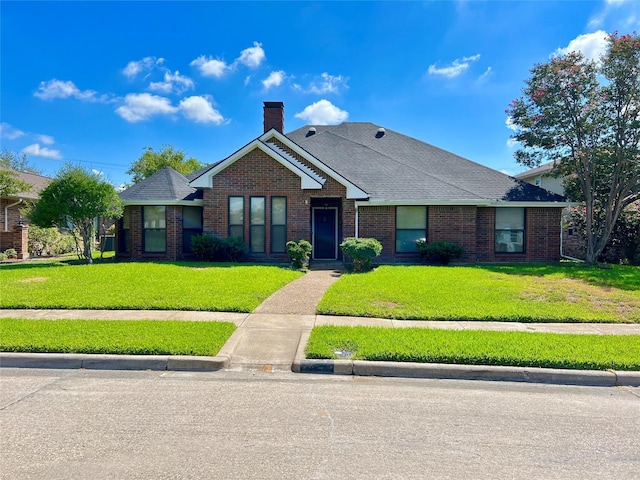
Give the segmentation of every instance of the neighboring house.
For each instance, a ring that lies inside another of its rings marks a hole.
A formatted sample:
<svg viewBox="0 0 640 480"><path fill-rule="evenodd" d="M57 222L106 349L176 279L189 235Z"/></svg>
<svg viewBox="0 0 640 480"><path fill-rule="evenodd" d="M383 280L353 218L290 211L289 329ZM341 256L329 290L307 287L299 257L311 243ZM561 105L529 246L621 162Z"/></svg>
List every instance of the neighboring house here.
<svg viewBox="0 0 640 480"><path fill-rule="evenodd" d="M223 237L236 236L244 238L252 261L283 262L287 260L285 245L288 240L306 239L313 244L313 260L335 260L341 258L340 243L346 237L375 237L383 244L380 262L414 262L418 260L415 241L422 238L455 242L464 248L463 262L526 261L557 261L560 257L561 210L567 205L563 197L534 186L415 139L370 123L348 122L333 126L308 126L283 135L284 107L281 102L264 102L264 133L223 160L185 177L169 167L120 193L126 211L117 228L118 257L132 259L181 259L189 256L191 236L202 233Z"/></svg>
<svg viewBox="0 0 640 480"><path fill-rule="evenodd" d="M36 202L39 198L39 193L50 183L51 179L43 176L11 170L16 174L18 179L33 186L29 192L23 192L5 197L0 198L0 207L1 211L0 220L0 251L3 252L8 249L15 249L19 259L25 259L29 257L28 246L28 229L27 220L22 218L20 210L24 208L30 203Z"/></svg>
<svg viewBox="0 0 640 480"><path fill-rule="evenodd" d="M562 178L553 175L552 172L554 166L554 162L549 162L537 167L526 171L515 176L515 178L537 186L559 195L564 195L564 187L562 182Z"/></svg>

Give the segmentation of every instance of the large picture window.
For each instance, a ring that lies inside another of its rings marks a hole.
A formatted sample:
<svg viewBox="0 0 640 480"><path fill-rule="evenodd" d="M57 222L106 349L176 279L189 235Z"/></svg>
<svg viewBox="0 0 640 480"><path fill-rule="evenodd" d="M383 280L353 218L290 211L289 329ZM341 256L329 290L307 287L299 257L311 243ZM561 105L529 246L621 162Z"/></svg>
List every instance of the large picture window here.
<svg viewBox="0 0 640 480"><path fill-rule="evenodd" d="M496 208L495 221L495 253L524 253L525 214L525 208Z"/></svg>
<svg viewBox="0 0 640 480"><path fill-rule="evenodd" d="M265 197L250 197L250 251L254 253L265 253L265 228L265 205L266 201Z"/></svg>
<svg viewBox="0 0 640 480"><path fill-rule="evenodd" d="M427 206L398 206L396 209L396 253L417 252L416 244L416 240L427 237Z"/></svg>
<svg viewBox="0 0 640 480"><path fill-rule="evenodd" d="M143 249L145 253L162 253L166 252L166 206L143 206Z"/></svg>
<svg viewBox="0 0 640 480"><path fill-rule="evenodd" d="M271 197L271 253L284 253L286 249L287 221L287 197Z"/></svg>
<svg viewBox="0 0 640 480"><path fill-rule="evenodd" d="M191 238L197 235L201 235L203 231L203 222L202 207L185 207L183 209L182 225L183 237L183 253L191 253Z"/></svg>
<svg viewBox="0 0 640 480"><path fill-rule="evenodd" d="M239 237L244 238L244 197L233 196L229 198L229 210L228 214L229 228L229 237Z"/></svg>

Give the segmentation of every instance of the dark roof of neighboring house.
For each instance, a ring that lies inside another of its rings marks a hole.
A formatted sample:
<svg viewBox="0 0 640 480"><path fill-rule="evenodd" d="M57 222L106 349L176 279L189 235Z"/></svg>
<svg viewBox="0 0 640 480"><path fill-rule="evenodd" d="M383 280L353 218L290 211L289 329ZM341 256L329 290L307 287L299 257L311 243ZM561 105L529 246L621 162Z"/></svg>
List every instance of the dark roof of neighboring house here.
<svg viewBox="0 0 640 480"><path fill-rule="evenodd" d="M528 178L534 176L547 175L553 170L554 166L554 162L549 162L534 168L533 168L519 174L515 175L515 178L520 179Z"/></svg>
<svg viewBox="0 0 640 480"><path fill-rule="evenodd" d="M121 199L126 202L143 202L148 201L167 202L187 200L195 200L198 196L198 190L189 186L190 179L170 167L168 167L157 172L151 176L121 192L119 195Z"/></svg>
<svg viewBox="0 0 640 480"><path fill-rule="evenodd" d="M31 185L33 187L27 192L21 192L10 196L12 197L33 200L39 199L39 194L52 180L51 178L36 174L17 171L16 170L0 167L1 168L15 173L18 179Z"/></svg>
<svg viewBox="0 0 640 480"><path fill-rule="evenodd" d="M347 122L333 126L313 126L316 132L310 135L310 126L306 126L285 135L290 139L332 169L369 194L371 200L400 201L483 201L562 202L565 198L497 171L411 137L386 129L382 132L378 126L371 123Z"/></svg>

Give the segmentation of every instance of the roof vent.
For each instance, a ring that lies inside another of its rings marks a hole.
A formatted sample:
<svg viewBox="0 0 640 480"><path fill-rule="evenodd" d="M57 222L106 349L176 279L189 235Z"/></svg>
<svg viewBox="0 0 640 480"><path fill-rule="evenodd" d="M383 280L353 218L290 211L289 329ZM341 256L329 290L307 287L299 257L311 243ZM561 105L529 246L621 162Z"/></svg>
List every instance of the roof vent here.
<svg viewBox="0 0 640 480"><path fill-rule="evenodd" d="M309 128L306 136L308 137L316 134L316 128L312 126L312 127Z"/></svg>
<svg viewBox="0 0 640 480"><path fill-rule="evenodd" d="M381 127L377 130L376 137L376 138L380 138L384 136L386 132L385 128Z"/></svg>

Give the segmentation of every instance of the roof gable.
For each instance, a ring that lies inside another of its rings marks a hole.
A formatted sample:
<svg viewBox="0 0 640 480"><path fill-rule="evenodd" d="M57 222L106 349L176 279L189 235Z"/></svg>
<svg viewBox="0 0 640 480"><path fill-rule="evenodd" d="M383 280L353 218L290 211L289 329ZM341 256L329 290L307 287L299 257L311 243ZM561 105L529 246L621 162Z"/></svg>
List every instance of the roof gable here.
<svg viewBox="0 0 640 480"><path fill-rule="evenodd" d="M351 199L364 199L369 197L369 194L350 181L338 172L334 170L328 165L293 141L290 138L273 129L260 136L259 139L275 147L280 151L284 151L273 143L273 140L278 140L293 151L301 156L306 160L317 168L325 172L331 177L346 188L346 198Z"/></svg>
<svg viewBox="0 0 640 480"><path fill-rule="evenodd" d="M17 179L31 185L31 189L26 192L20 192L10 196L12 198L19 198L33 200L39 199L40 192L52 182L52 178L36 174L24 172L3 167L0 167L0 169L15 173Z"/></svg>
<svg viewBox="0 0 640 480"><path fill-rule="evenodd" d="M265 143L259 138L252 141L233 154L222 161L212 166L191 181L190 184L193 187L206 188L211 188L213 184L212 179L214 176L242 158L247 154L257 148L263 152L299 177L301 182L301 189L321 189L326 180L311 169L275 145Z"/></svg>

